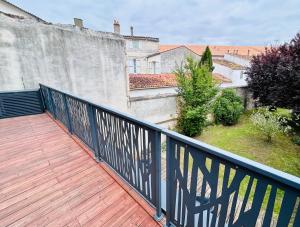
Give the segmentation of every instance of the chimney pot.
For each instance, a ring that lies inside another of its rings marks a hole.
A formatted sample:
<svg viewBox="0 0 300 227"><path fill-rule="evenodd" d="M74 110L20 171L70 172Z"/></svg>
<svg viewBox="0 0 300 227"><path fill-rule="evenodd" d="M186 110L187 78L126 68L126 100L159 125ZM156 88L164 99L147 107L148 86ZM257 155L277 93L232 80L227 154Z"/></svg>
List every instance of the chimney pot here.
<svg viewBox="0 0 300 227"><path fill-rule="evenodd" d="M119 34L120 34L120 25L118 21L116 20L115 19L113 25L114 33Z"/></svg>
<svg viewBox="0 0 300 227"><path fill-rule="evenodd" d="M83 20L79 18L74 18L74 25L79 28L83 28Z"/></svg>
<svg viewBox="0 0 300 227"><path fill-rule="evenodd" d="M131 36L133 36L133 26L130 27L131 32Z"/></svg>

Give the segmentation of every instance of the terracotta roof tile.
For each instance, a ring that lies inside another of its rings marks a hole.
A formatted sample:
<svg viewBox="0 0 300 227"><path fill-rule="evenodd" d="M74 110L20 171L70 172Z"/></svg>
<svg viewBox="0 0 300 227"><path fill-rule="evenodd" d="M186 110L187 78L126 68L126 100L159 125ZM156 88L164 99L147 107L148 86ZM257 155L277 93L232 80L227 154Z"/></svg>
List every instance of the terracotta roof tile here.
<svg viewBox="0 0 300 227"><path fill-rule="evenodd" d="M264 52L266 47L262 46L227 46L213 45L209 45L210 49L212 53L212 55L217 56L223 56L228 53L231 54L235 54L243 56L253 56ZM199 55L202 55L206 47L206 45L185 45L188 48ZM177 44L179 45L160 45L160 52L162 52L170 50L178 47L183 45Z"/></svg>
<svg viewBox="0 0 300 227"><path fill-rule="evenodd" d="M132 90L137 89L150 88L169 87L175 87L176 85L176 78L175 74L129 74L129 78L130 88Z"/></svg>
<svg viewBox="0 0 300 227"><path fill-rule="evenodd" d="M232 81L228 78L221 74L217 73L213 73L213 77L217 82L222 83L231 83Z"/></svg>
<svg viewBox="0 0 300 227"><path fill-rule="evenodd" d="M176 74L129 74L130 91L131 90L139 89L152 88L175 87L177 86L176 78ZM217 73L213 73L213 78L219 83L231 83L232 81L228 78L222 75Z"/></svg>
<svg viewBox="0 0 300 227"><path fill-rule="evenodd" d="M241 70L245 69L245 67L241 65L235 63L222 59L214 59L213 62L214 63L225 66L231 69L236 70Z"/></svg>

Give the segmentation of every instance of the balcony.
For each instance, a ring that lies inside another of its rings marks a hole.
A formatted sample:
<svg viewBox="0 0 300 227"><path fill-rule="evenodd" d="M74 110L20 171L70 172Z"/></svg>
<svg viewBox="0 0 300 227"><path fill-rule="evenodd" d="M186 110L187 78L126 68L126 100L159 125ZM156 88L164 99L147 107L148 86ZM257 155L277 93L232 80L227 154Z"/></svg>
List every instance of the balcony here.
<svg viewBox="0 0 300 227"><path fill-rule="evenodd" d="M296 177L170 131L132 117L107 107L94 104L70 94L42 85L39 91L0 93L0 118L5 118L0 121L0 170L0 226L16 226L31 225L40 226L48 225L55 226L154 226L164 224L170 226L300 226L300 179ZM161 148L162 140L166 140L166 153Z"/></svg>

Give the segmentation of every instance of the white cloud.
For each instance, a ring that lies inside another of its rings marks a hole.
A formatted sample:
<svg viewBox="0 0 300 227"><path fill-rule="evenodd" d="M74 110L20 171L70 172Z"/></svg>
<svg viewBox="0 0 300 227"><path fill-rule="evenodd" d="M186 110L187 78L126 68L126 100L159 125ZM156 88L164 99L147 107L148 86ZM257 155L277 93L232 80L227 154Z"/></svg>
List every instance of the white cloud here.
<svg viewBox="0 0 300 227"><path fill-rule="evenodd" d="M115 17L120 20L122 33L129 34L129 28L132 24L135 30L135 34L149 36L159 37L162 43L187 43L253 45L264 45L272 43L276 40L282 42L290 40L296 33L300 31L300 0L287 0L283 1L277 0L204 0L200 1L194 0L154 0L148 1L144 0L117 0L107 1L88 0L84 1L76 0L68 0L64 1L54 0L50 1L30 0L11 0L11 2L29 11L46 20L56 23L72 23L74 17L79 17L83 19L85 26L97 30L108 31L112 31L112 22Z"/></svg>

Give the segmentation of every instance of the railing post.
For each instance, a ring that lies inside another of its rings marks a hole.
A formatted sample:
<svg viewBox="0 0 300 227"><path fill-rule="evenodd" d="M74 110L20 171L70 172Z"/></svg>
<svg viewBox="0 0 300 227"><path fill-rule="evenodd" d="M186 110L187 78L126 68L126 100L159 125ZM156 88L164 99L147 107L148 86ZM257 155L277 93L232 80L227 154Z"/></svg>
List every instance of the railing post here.
<svg viewBox="0 0 300 227"><path fill-rule="evenodd" d="M155 181L156 186L155 191L156 189L156 213L154 217L156 221L160 221L163 217L161 207L161 132L155 131L155 161L155 175L156 183Z"/></svg>
<svg viewBox="0 0 300 227"><path fill-rule="evenodd" d="M171 202L170 200L171 196L170 194L172 190L171 188L172 186L171 175L172 177L172 169L171 150L171 142L169 136L167 136L166 139L166 222L165 226L167 227L170 226L170 222Z"/></svg>
<svg viewBox="0 0 300 227"><path fill-rule="evenodd" d="M72 124L70 117L69 107L68 106L66 98L66 94L62 93L64 105L67 113L67 125L68 129L71 134L73 133Z"/></svg>
<svg viewBox="0 0 300 227"><path fill-rule="evenodd" d="M91 104L87 103L87 108L90 125L91 132L93 144L95 158L97 162L99 162L101 161L100 156L100 148L97 134L96 123L96 118L95 113L96 115L96 109Z"/></svg>
<svg viewBox="0 0 300 227"><path fill-rule="evenodd" d="M50 100L50 104L52 108L53 113L52 113L54 118L56 119L57 118L56 113L56 107L55 107L52 95L51 90L52 89L48 88L47 89L49 96Z"/></svg>

